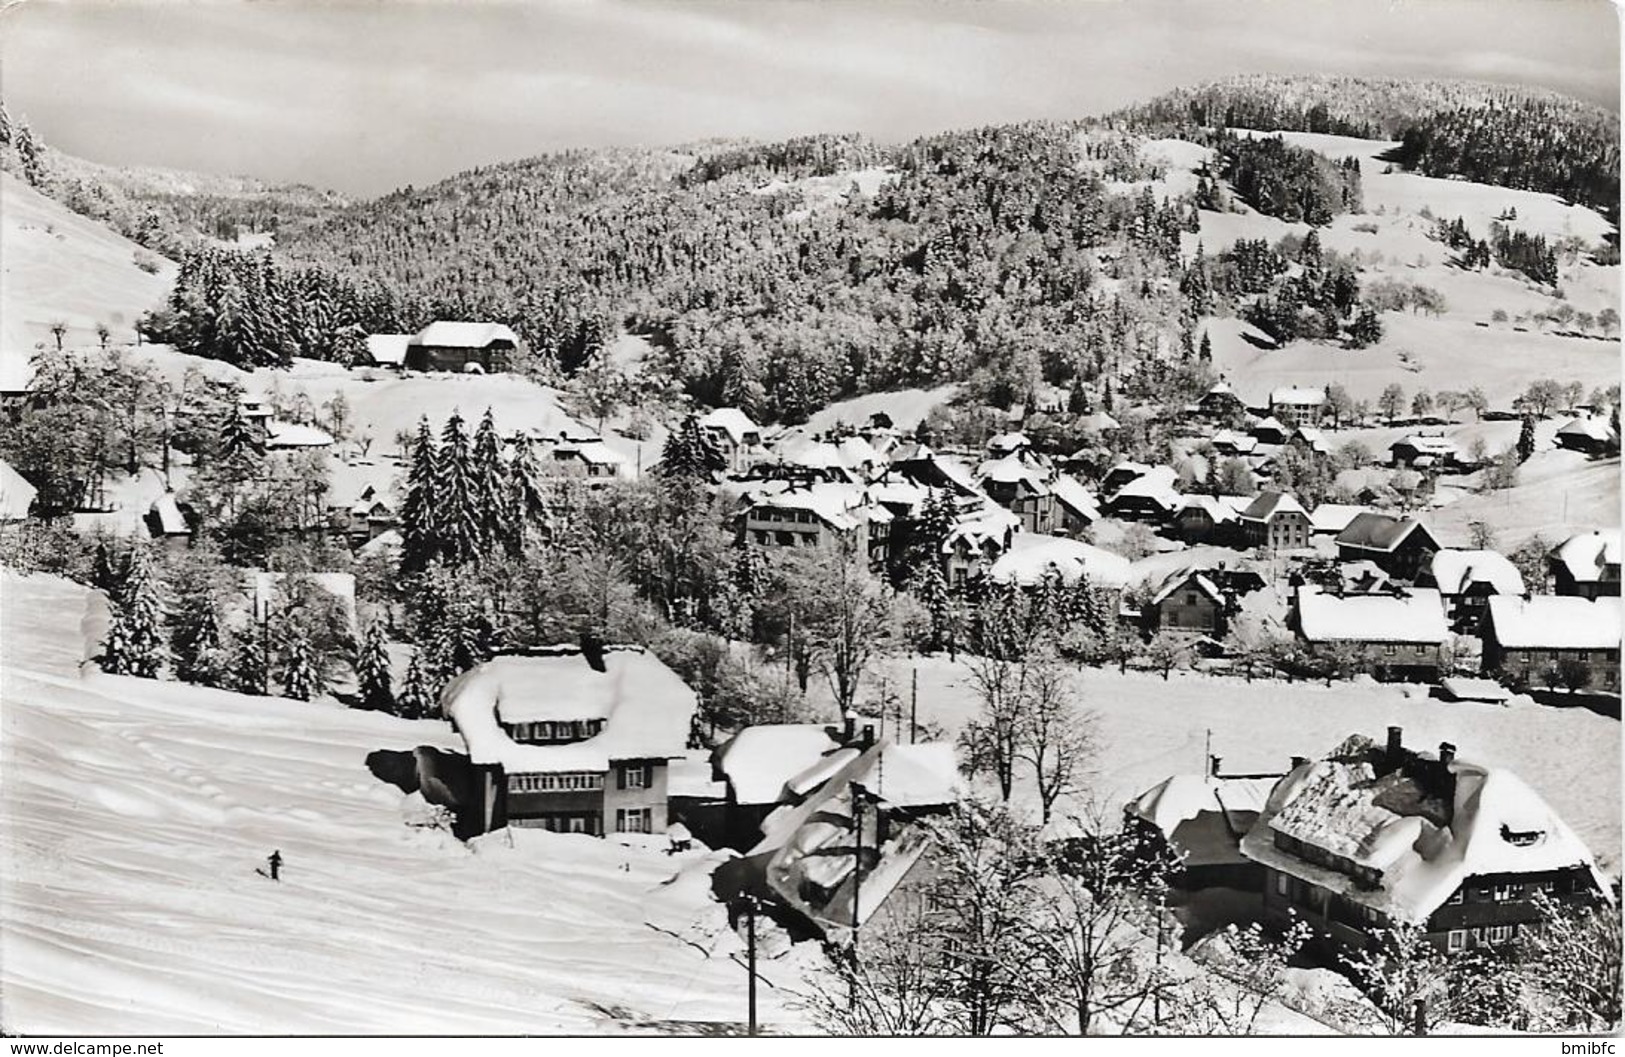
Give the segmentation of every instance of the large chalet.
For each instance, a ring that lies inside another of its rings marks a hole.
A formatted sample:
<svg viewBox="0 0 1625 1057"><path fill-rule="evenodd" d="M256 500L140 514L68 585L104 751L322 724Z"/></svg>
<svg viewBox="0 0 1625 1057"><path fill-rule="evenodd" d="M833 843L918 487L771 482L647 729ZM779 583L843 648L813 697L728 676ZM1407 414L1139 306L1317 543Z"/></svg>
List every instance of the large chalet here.
<svg viewBox="0 0 1625 1057"><path fill-rule="evenodd" d="M474 803L466 806L478 812L476 833L511 825L596 835L614 832L663 833L668 827L667 764L683 756L698 701L693 691L661 661L640 647L584 643L497 657L457 677L442 694L442 710L463 739L476 777Z"/></svg>
<svg viewBox="0 0 1625 1057"><path fill-rule="evenodd" d="M1612 897L1586 846L1538 795L1512 772L1457 759L1454 745L1441 744L1436 752L1417 752L1403 747L1401 727L1390 727L1385 745L1355 733L1321 760L1300 763L1275 785L1254 824L1240 842L1240 854L1263 868L1265 916L1278 921L1302 920L1336 943L1353 950L1374 946L1381 931L1400 925L1420 926L1429 942L1446 952L1510 946L1522 929L1539 923L1537 891L1562 901Z"/></svg>

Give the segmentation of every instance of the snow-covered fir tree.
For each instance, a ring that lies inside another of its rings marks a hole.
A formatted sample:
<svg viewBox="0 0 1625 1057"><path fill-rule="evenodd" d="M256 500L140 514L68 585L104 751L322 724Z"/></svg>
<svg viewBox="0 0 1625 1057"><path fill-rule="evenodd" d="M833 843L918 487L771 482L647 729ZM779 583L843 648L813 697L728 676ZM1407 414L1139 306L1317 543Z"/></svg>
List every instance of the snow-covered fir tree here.
<svg viewBox="0 0 1625 1057"><path fill-rule="evenodd" d="M282 687L284 696L298 700L307 701L319 696L325 689L310 642L303 634L295 632L288 637L283 649Z"/></svg>
<svg viewBox="0 0 1625 1057"><path fill-rule="evenodd" d="M393 711L396 706L391 684L390 664L381 622L375 620L368 624L355 662L360 700L363 708L381 711Z"/></svg>
<svg viewBox="0 0 1625 1057"><path fill-rule="evenodd" d="M428 419L421 416L410 452L406 493L401 510L401 571L408 574L422 571L437 554L439 547L436 526L436 447Z"/></svg>
<svg viewBox="0 0 1625 1057"><path fill-rule="evenodd" d="M108 672L154 679L162 667L164 652L161 629L162 611L148 556L143 548L137 547L131 551L128 571L119 592L119 599L111 604L112 616L104 649L103 664Z"/></svg>
<svg viewBox="0 0 1625 1057"><path fill-rule="evenodd" d="M413 654L400 690L396 698L396 714L404 718L413 719L430 718L438 712L438 691L423 650L419 649Z"/></svg>
<svg viewBox="0 0 1625 1057"><path fill-rule="evenodd" d="M709 480L725 468L726 460L713 441L700 426L696 416L688 415L680 427L669 435L663 447L660 468L661 475L671 478L683 478Z"/></svg>
<svg viewBox="0 0 1625 1057"><path fill-rule="evenodd" d="M512 496L507 479L508 471L502 460L501 447L491 410L487 408L475 433L468 476L471 500L479 516L480 551L486 555L493 555L499 548L512 551L519 529L512 504Z"/></svg>
<svg viewBox="0 0 1625 1057"><path fill-rule="evenodd" d="M440 446L434 462L433 515L434 534L438 539L438 550L441 560L453 567L480 560L482 553L482 521L485 515L479 508L471 462L469 440L462 417L454 410L442 430Z"/></svg>

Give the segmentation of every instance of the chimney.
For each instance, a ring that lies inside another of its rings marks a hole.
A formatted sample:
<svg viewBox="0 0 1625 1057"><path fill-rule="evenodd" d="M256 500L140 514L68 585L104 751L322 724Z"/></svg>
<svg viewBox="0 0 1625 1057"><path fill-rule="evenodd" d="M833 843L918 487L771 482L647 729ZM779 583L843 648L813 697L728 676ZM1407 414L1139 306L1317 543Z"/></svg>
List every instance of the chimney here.
<svg viewBox="0 0 1625 1057"><path fill-rule="evenodd" d="M1442 742L1439 747L1438 756L1439 764L1443 767L1447 768L1453 762L1456 752L1456 747L1452 744L1448 742Z"/></svg>
<svg viewBox="0 0 1625 1057"><path fill-rule="evenodd" d="M865 724L862 730L862 740L861 744L863 748L867 748L871 746L875 743L875 728L873 724Z"/></svg>
<svg viewBox="0 0 1625 1057"><path fill-rule="evenodd" d="M600 673L606 672L603 642L590 632L584 631L580 633L580 648L582 656L591 669Z"/></svg>
<svg viewBox="0 0 1625 1057"><path fill-rule="evenodd" d="M1290 770L1295 770L1303 766L1309 762L1306 757L1295 755L1291 757Z"/></svg>
<svg viewBox="0 0 1625 1057"><path fill-rule="evenodd" d="M1387 743L1384 758L1385 767L1390 770L1398 767L1403 749L1402 744L1402 726L1391 725L1387 729Z"/></svg>
<svg viewBox="0 0 1625 1057"><path fill-rule="evenodd" d="M1210 754L1209 758L1210 762L1210 775L1216 778L1219 776L1221 767L1222 759L1220 756Z"/></svg>
<svg viewBox="0 0 1625 1057"><path fill-rule="evenodd" d="M843 720L843 744L849 744L854 740L856 721L856 712L849 710L844 713Z"/></svg>

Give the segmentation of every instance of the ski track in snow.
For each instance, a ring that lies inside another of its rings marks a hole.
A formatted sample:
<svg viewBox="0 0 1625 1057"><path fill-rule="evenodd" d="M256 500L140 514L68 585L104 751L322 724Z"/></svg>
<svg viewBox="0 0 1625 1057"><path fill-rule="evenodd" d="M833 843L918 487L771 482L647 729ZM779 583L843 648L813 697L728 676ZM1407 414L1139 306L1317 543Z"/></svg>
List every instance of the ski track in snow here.
<svg viewBox="0 0 1625 1057"><path fill-rule="evenodd" d="M422 801L372 777L364 761L371 750L458 745L446 725L81 671L80 623L91 593L64 580L6 572L0 584L5 625L0 720L0 982L5 1030L32 1033L513 1033L731 1030L744 1016L744 973L731 957L743 948L705 888L711 853L676 856L587 837L520 831L463 845L445 832L408 825L423 814ZM764 1023L794 1030L799 1022L773 989L762 988ZM257 871L273 848L284 857L283 880L275 884ZM796 970L795 957L763 963L763 973L788 978Z"/></svg>

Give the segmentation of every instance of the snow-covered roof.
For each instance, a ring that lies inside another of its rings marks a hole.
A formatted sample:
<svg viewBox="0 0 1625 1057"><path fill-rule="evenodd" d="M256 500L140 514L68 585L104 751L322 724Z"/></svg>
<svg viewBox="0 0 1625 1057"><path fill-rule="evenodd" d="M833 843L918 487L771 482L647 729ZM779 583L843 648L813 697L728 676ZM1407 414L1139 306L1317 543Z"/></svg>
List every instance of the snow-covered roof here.
<svg viewBox="0 0 1625 1057"><path fill-rule="evenodd" d="M407 334L372 334L365 339L368 355L377 365L399 366L403 364L408 347L414 336Z"/></svg>
<svg viewBox="0 0 1625 1057"><path fill-rule="evenodd" d="M1562 437L1575 437L1602 442L1607 441L1613 434L1607 419L1585 415L1581 415L1568 421L1557 429L1556 435Z"/></svg>
<svg viewBox="0 0 1625 1057"><path fill-rule="evenodd" d="M1223 377L1206 391L1208 394L1221 395L1235 395L1235 390Z"/></svg>
<svg viewBox="0 0 1625 1057"><path fill-rule="evenodd" d="M1521 595L1525 593L1523 578L1515 565L1502 554L1491 550L1467 550L1445 549L1437 552L1432 557L1430 569L1434 583L1443 595L1457 595L1465 593L1475 584L1486 584L1502 595Z"/></svg>
<svg viewBox="0 0 1625 1057"><path fill-rule="evenodd" d="M1179 774L1165 779L1129 802L1125 809L1128 814L1152 825L1167 837L1172 835L1178 824L1205 812L1236 813L1262 811L1278 778L1217 778L1207 775Z"/></svg>
<svg viewBox="0 0 1625 1057"><path fill-rule="evenodd" d="M1552 560L1562 564L1570 577L1578 583L1592 583L1607 579L1617 579L1621 552L1621 529L1614 528L1576 534L1555 548L1551 556ZM1610 568L1614 571L1612 576L1608 575Z"/></svg>
<svg viewBox="0 0 1625 1057"><path fill-rule="evenodd" d="M1064 504L1080 516L1091 521L1097 520L1100 516L1099 506L1093 493L1079 482L1064 474L1060 474L1050 484L1051 490L1058 502Z"/></svg>
<svg viewBox="0 0 1625 1057"><path fill-rule="evenodd" d="M1286 435L1290 432L1286 426L1272 415L1259 420L1250 427L1254 435L1269 432Z"/></svg>
<svg viewBox="0 0 1625 1057"><path fill-rule="evenodd" d="M0 392L9 393L22 393L28 391L34 377L35 369L30 355L22 349L8 346L0 350Z"/></svg>
<svg viewBox="0 0 1625 1057"><path fill-rule="evenodd" d="M1102 433L1119 428L1120 422L1105 411L1097 411L1079 419L1076 424L1078 428L1088 433Z"/></svg>
<svg viewBox="0 0 1625 1057"><path fill-rule="evenodd" d="M1305 407L1310 406L1319 407L1326 402L1326 392L1324 388L1310 387L1286 386L1272 390L1269 395L1269 403L1271 407L1281 405Z"/></svg>
<svg viewBox="0 0 1625 1057"><path fill-rule="evenodd" d="M1180 512L1199 510L1205 513L1214 524L1223 524L1235 521L1240 517L1242 511L1248 508L1253 502L1253 497L1239 496L1215 496L1204 494L1192 494L1184 496L1179 508Z"/></svg>
<svg viewBox="0 0 1625 1057"><path fill-rule="evenodd" d="M958 542L963 541L979 552L988 541L994 541L1002 547L1007 534L1014 533L1021 525L1020 517L990 501L985 501L975 510L960 516L945 539L942 548L943 554L952 552Z"/></svg>
<svg viewBox="0 0 1625 1057"><path fill-rule="evenodd" d="M37 494L37 489L25 479L5 460L0 459L0 521L16 521L25 519Z"/></svg>
<svg viewBox="0 0 1625 1057"><path fill-rule="evenodd" d="M1513 773L1457 760L1445 765L1433 754L1418 754L1420 760L1453 775L1453 796L1427 785L1404 769L1379 774L1373 763L1379 751L1364 738L1351 738L1330 758L1301 765L1276 784L1260 816L1241 842L1242 853L1249 859L1307 881L1402 923L1423 924L1468 878L1578 868L1586 870L1606 897L1607 889L1586 846L1540 797ZM1286 835L1380 873L1374 886L1276 847L1274 833Z"/></svg>
<svg viewBox="0 0 1625 1057"><path fill-rule="evenodd" d="M1442 434L1409 434L1390 445L1390 451L1403 446L1412 448L1420 453L1444 457L1456 457L1460 452L1455 442Z"/></svg>
<svg viewBox="0 0 1625 1057"><path fill-rule="evenodd" d="M1013 431L995 435L988 440L986 447L991 452L1009 453L1021 448L1029 447L1031 442L1025 433L1018 431Z"/></svg>
<svg viewBox="0 0 1625 1057"><path fill-rule="evenodd" d="M1341 533L1360 514L1370 512L1365 506L1346 504L1323 503L1316 507L1310 516L1312 531L1319 533Z"/></svg>
<svg viewBox="0 0 1625 1057"><path fill-rule="evenodd" d="M512 329L501 323L485 322L435 321L413 338L411 344L434 347L484 348L496 341L507 341L518 347L519 339Z"/></svg>
<svg viewBox="0 0 1625 1057"><path fill-rule="evenodd" d="M164 535L188 535L191 530L184 515L180 509L175 494L171 492L166 492L151 503L150 513L157 524L160 533Z"/></svg>
<svg viewBox="0 0 1625 1057"><path fill-rule="evenodd" d="M1621 600L1617 597L1606 597L1590 600L1575 596L1536 595L1526 599L1508 595L1490 596L1485 638L1492 638L1505 648L1530 649L1619 649L1621 644Z"/></svg>
<svg viewBox="0 0 1625 1057"><path fill-rule="evenodd" d="M1043 470L1024 459L1018 453L1011 453L1000 458L985 461L977 468L977 478L981 481L993 481L1007 484L1024 483L1036 493L1041 495L1049 492Z"/></svg>
<svg viewBox="0 0 1625 1057"><path fill-rule="evenodd" d="M1439 591L1428 588L1414 589L1403 595L1377 594L1334 595L1312 585L1304 585L1297 593L1298 621L1304 638L1311 642L1362 642L1438 644L1444 641L1448 633Z"/></svg>
<svg viewBox="0 0 1625 1057"><path fill-rule="evenodd" d="M781 800L789 782L839 750L841 745L831 734L830 728L816 724L769 724L748 727L736 734L716 750L713 757L715 767L733 789L735 801L742 805L772 804Z"/></svg>
<svg viewBox="0 0 1625 1057"><path fill-rule="evenodd" d="M1478 701L1496 703L1508 701L1512 692L1495 680L1487 678L1478 678L1453 675L1441 679L1440 685L1449 698L1460 701Z"/></svg>
<svg viewBox="0 0 1625 1057"><path fill-rule="evenodd" d="M612 760L667 758L683 755L698 698L680 677L650 652L635 646L605 646L602 672L594 668L579 648L563 646L532 654L496 657L457 677L443 690L442 711L456 724L474 764L499 764L509 773L553 773L571 771L607 772ZM522 744L511 739L500 724L573 719L605 719L603 732L582 741L558 745Z"/></svg>
<svg viewBox="0 0 1625 1057"><path fill-rule="evenodd" d="M893 516L883 505L871 499L864 486L845 482L819 482L806 486L791 487L788 482L771 481L746 493L751 505L809 512L834 529L844 532L870 521L891 521Z"/></svg>
<svg viewBox="0 0 1625 1057"><path fill-rule="evenodd" d="M726 796L726 784L713 780L713 769L708 753L703 750L686 750L681 756L669 758L667 762L667 796L672 797L685 797L709 800L720 800Z"/></svg>
<svg viewBox="0 0 1625 1057"><path fill-rule="evenodd" d="M1414 532L1420 531L1432 539L1431 533L1419 522L1411 518L1402 519L1379 513L1365 511L1355 516L1335 540L1338 545L1382 552L1393 552Z"/></svg>
<svg viewBox="0 0 1625 1057"><path fill-rule="evenodd" d="M1275 516L1296 513L1308 518L1308 513L1292 494L1274 490L1268 490L1260 493L1240 515L1241 519L1255 521L1267 521Z"/></svg>
<svg viewBox="0 0 1625 1057"><path fill-rule="evenodd" d="M1238 453L1249 453L1255 450L1259 442L1256 437L1228 428L1217 430L1209 440L1216 448L1233 450Z"/></svg>
<svg viewBox="0 0 1625 1057"><path fill-rule="evenodd" d="M1035 585L1054 572L1058 572L1064 582L1071 583L1086 575L1091 584L1119 587L1126 585L1131 577L1131 563L1125 558L1089 544L1061 537L1019 532L1014 534L1010 549L989 568L989 577L998 582L1014 582L1023 587Z"/></svg>
<svg viewBox="0 0 1625 1057"><path fill-rule="evenodd" d="M1153 605L1159 604L1189 581L1216 603L1223 603L1223 593L1205 571L1187 567L1175 570L1166 576L1154 592L1150 600Z"/></svg>
<svg viewBox="0 0 1625 1057"><path fill-rule="evenodd" d="M264 445L269 449L304 448L328 447L334 443L333 437L325 431L314 426L273 420L268 423L268 431Z"/></svg>
<svg viewBox="0 0 1625 1057"><path fill-rule="evenodd" d="M602 441L597 439L584 441L566 441L556 444L552 450L555 458L561 455L574 455L589 464L613 466L619 468L625 466L629 461L627 457L611 448Z"/></svg>
<svg viewBox="0 0 1625 1057"><path fill-rule="evenodd" d="M702 428L719 430L727 434L735 445L743 444L748 434L760 434L760 427L741 409L733 407L713 409L697 421Z"/></svg>
<svg viewBox="0 0 1625 1057"><path fill-rule="evenodd" d="M1114 493L1108 502L1115 504L1127 498L1141 498L1150 500L1169 511L1177 510L1183 498L1176 488L1177 472L1171 467L1158 465L1150 468L1144 473L1125 484Z"/></svg>

